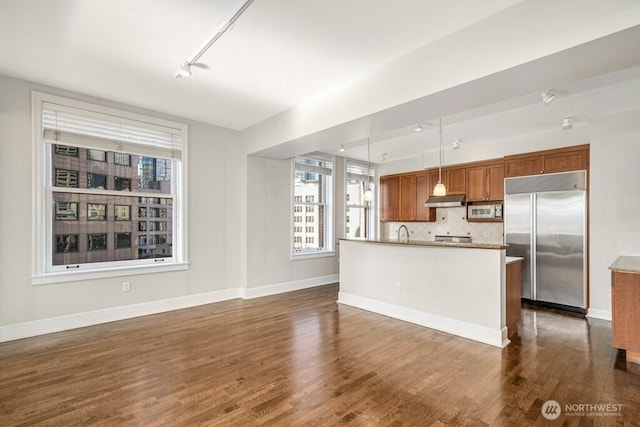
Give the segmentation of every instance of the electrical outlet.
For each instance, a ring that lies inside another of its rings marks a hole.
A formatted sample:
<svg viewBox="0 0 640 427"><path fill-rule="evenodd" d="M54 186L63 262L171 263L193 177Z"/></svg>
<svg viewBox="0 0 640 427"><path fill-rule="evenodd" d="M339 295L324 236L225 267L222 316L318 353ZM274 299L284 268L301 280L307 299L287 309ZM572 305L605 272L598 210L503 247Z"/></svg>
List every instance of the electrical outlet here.
<svg viewBox="0 0 640 427"><path fill-rule="evenodd" d="M122 285L122 291L125 292L129 292L131 289L130 282L123 282Z"/></svg>

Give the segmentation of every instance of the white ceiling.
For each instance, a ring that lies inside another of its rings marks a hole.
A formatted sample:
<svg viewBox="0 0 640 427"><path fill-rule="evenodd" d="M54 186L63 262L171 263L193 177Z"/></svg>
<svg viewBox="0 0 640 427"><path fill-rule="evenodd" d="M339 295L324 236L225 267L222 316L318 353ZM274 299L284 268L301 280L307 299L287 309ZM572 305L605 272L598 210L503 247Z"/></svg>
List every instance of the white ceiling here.
<svg viewBox="0 0 640 427"><path fill-rule="evenodd" d="M445 39L454 40L472 27L506 21L518 28L511 16L531 10L554 19L546 28L570 22L573 5L584 5L583 15L592 20L599 16L600 0L585 0L558 3L548 0L357 0L255 0L231 29L198 60L210 69L194 69L192 78L174 78L180 64L192 58L220 27L224 19L229 19L246 0L0 0L0 74L237 130L245 130L327 93L336 93L365 76L369 76L420 49ZM555 88L561 96L546 108L541 105L539 91L504 91L503 98L470 108L463 104L438 112L445 120L447 138L460 137L465 144L557 127L563 115L572 114L582 121L623 108L640 108L640 62L636 67L599 77L597 70L578 81L566 82ZM376 162L380 153L387 153L387 160L412 157L437 147L437 131L433 128L418 135L407 130L416 118L432 124L437 112L421 113L430 100L423 101L377 114L377 119L389 124L375 135L372 160ZM635 0L613 0L601 22L594 22L593 28L618 28L610 22L637 19L640 13ZM336 153L341 142L346 143L349 157L367 159L362 138L324 138L328 134L316 133L312 148ZM298 153L304 144L290 140L299 147L283 144L261 154L279 158ZM580 41L579 29L561 33ZM640 22L621 22L619 28L628 28ZM437 98L440 104L447 104L446 93ZM440 56L433 61L447 61ZM503 21L493 19L499 14Z"/></svg>

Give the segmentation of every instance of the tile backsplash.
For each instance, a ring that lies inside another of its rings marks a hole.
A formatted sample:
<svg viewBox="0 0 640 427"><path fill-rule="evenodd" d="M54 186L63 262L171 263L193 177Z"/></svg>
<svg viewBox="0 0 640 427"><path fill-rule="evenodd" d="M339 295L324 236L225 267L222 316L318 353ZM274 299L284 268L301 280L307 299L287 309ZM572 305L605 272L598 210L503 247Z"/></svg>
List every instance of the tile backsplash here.
<svg viewBox="0 0 640 427"><path fill-rule="evenodd" d="M466 207L456 207L454 208L437 208L436 222L390 222L382 223L381 235L381 239L387 239L392 240L397 238L398 228L403 224L407 226L410 236L410 240L427 241L433 241L436 235L471 236L473 243L479 243L502 244L504 241L503 222L466 222Z"/></svg>

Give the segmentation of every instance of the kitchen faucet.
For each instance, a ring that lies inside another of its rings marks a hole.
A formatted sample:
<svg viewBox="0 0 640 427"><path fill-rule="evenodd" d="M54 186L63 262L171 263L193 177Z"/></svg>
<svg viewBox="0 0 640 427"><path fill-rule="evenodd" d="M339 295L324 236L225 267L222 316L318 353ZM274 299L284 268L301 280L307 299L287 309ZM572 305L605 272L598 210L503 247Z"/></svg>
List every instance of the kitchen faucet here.
<svg viewBox="0 0 640 427"><path fill-rule="evenodd" d="M402 242L401 237L401 230L404 229L406 238L407 239L403 241L407 243L409 242L409 232L407 226L403 224L398 229L398 241L399 243Z"/></svg>

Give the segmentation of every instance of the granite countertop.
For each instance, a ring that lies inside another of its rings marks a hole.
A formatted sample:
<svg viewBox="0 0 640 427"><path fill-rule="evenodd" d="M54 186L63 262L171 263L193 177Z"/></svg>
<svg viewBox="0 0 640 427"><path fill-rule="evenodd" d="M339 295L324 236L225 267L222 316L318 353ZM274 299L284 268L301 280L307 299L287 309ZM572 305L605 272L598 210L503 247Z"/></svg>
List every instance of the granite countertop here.
<svg viewBox="0 0 640 427"><path fill-rule="evenodd" d="M640 256L619 256L614 262L609 268L609 269L613 271L628 272L640 273Z"/></svg>
<svg viewBox="0 0 640 427"><path fill-rule="evenodd" d="M399 242L395 240L372 240L349 238L342 238L338 240L369 243L380 244L387 244L409 246L438 247L466 248L485 249L505 249L506 245L496 244L470 243L451 243L428 241L419 241Z"/></svg>
<svg viewBox="0 0 640 427"><path fill-rule="evenodd" d="M520 261L522 261L525 259L522 257L520 257L506 256L505 261L506 264L509 264Z"/></svg>

